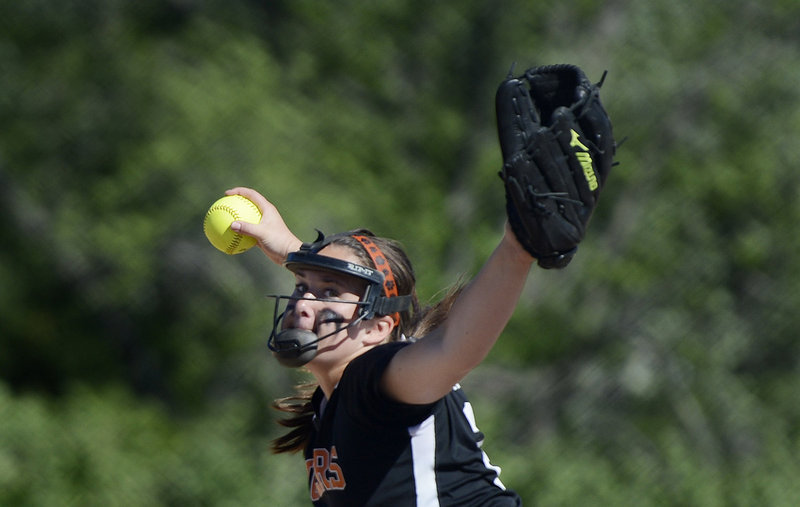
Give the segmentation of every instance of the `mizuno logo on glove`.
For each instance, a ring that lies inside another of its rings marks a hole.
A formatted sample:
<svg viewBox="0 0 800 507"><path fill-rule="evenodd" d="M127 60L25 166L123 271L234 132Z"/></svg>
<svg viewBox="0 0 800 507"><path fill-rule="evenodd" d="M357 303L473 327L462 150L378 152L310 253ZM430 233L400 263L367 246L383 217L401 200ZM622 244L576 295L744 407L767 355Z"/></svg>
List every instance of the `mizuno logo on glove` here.
<svg viewBox="0 0 800 507"><path fill-rule="evenodd" d="M588 148L579 141L579 135L575 130L571 130L571 137L570 146L580 149L584 151L576 151L575 155L583 170L590 191L596 190L599 186L595 172L593 168L593 162Z"/></svg>

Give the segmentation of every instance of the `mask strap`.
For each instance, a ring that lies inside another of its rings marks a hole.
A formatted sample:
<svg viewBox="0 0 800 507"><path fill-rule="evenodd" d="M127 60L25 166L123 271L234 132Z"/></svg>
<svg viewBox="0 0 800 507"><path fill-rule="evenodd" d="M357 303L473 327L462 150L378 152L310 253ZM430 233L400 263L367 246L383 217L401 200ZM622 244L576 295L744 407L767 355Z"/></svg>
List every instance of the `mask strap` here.
<svg viewBox="0 0 800 507"><path fill-rule="evenodd" d="M384 280L383 287L386 298L397 297L399 294L395 280L389 263L385 256L375 243L367 236L358 235L351 236L360 242L378 270L384 274ZM400 314L397 312L391 315L395 326L398 326L400 321Z"/></svg>

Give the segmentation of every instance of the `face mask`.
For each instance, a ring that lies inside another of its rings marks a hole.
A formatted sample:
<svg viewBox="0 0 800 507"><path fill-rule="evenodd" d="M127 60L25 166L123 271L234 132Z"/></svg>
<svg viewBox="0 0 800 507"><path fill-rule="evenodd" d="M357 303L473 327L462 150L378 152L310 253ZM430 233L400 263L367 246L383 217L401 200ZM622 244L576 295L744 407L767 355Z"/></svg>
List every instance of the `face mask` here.
<svg viewBox="0 0 800 507"><path fill-rule="evenodd" d="M346 321L343 316L329 309L322 309L318 316L317 329L321 324L333 323L337 324L336 329L320 337L312 331L303 329L291 328L280 330L280 322L285 317L286 313L294 308L293 302L303 299L321 302L332 302L343 303L339 300L333 300L291 297L287 296L270 296L276 299L275 315L273 327L268 343L270 350L281 365L289 367L300 367L312 360L316 355L320 341L341 331L356 325L364 319L363 314L345 326L340 326ZM278 307L282 298L290 301L290 306L284 312L280 313ZM349 304L363 305L363 302L353 302Z"/></svg>

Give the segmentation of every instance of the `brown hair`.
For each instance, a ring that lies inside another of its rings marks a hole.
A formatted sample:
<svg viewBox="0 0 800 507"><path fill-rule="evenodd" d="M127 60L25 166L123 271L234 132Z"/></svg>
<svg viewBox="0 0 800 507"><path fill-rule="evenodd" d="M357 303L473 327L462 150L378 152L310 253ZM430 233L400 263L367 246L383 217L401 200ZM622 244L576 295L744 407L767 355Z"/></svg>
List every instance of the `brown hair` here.
<svg viewBox="0 0 800 507"><path fill-rule="evenodd" d="M395 240L375 236L371 231L364 229L357 229L336 237L332 243L349 247L365 266L377 268L362 244L352 236L367 236L379 249L388 262L395 280L399 295L412 295L410 309L400 312L399 323L393 329L388 341L399 341L407 337L422 338L444 321L453 302L460 291L460 287L452 288L442 300L431 306L421 307L416 291L416 279L412 265L401 244ZM272 453L298 452L304 449L312 431L314 411L311 402L311 397L317 387L317 383L305 383L295 386L296 394L275 400L272 405L276 410L289 414L289 417L277 420L279 425L292 429L287 433L272 442Z"/></svg>

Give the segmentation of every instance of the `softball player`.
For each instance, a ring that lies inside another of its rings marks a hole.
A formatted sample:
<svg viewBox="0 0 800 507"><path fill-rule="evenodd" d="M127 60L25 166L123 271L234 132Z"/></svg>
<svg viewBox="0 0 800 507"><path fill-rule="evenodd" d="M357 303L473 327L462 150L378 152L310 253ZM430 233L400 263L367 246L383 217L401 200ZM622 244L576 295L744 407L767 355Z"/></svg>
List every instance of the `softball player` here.
<svg viewBox="0 0 800 507"><path fill-rule="evenodd" d="M521 506L520 498L500 482L499 468L493 466L481 448L483 436L476 426L470 404L458 382L486 356L510 318L534 259L522 248L508 228L492 255L471 283L452 291L439 304L423 309L416 297L414 274L408 258L397 243L361 230L319 238L315 243L303 244L287 227L274 206L255 190L239 187L226 192L246 196L260 207L264 219L258 224L235 222L233 228L254 237L268 258L292 271L297 281L291 295L276 295L275 323L268 345L279 362L287 366L307 368L317 384L304 393L276 401L276 407L292 416L279 422L291 430L274 443L274 452L304 452L311 502L325 506L399 505Z"/></svg>

